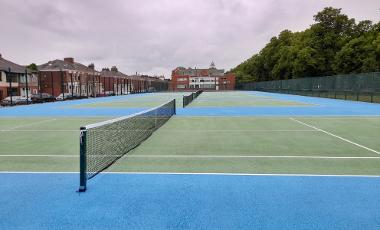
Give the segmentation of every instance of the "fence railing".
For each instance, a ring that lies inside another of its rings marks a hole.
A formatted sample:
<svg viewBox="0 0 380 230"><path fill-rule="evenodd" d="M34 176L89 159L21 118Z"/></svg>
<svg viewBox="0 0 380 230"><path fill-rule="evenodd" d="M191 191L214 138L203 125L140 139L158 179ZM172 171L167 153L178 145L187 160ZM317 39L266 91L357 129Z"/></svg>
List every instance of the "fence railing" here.
<svg viewBox="0 0 380 230"><path fill-rule="evenodd" d="M321 77L309 77L296 79L258 82L254 82L244 83L240 85L239 89L244 90L250 90L270 92L274 92L307 96L322 97L339 99L360 101L380 103L380 72L374 72L372 73L367 73L329 76Z"/></svg>

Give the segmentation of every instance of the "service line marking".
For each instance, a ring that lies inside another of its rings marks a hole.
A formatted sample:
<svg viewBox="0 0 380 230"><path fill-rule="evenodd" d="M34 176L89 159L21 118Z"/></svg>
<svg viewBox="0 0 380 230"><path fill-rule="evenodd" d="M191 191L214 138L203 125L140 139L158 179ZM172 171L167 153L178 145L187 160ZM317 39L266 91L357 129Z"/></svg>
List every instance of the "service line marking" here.
<svg viewBox="0 0 380 230"><path fill-rule="evenodd" d="M361 156L363 157L357 156L306 156L288 155L280 156L282 155L277 156L265 155L130 155L126 154L125 157L128 158L289 158L312 159L380 159L380 157L374 156ZM73 158L79 158L79 155L39 155L33 154L29 155L23 154L25 155L15 155L9 154L7 155L0 155L0 157L40 157ZM98 157L102 158L107 157L119 157L122 155L92 155L89 157Z"/></svg>
<svg viewBox="0 0 380 230"><path fill-rule="evenodd" d="M112 172L106 171L99 174L108 174L113 175L111 174L130 175L198 175L203 176L201 175L226 176L263 176L286 177L336 177L351 178L349 177L356 178L380 178L380 175L373 175L347 174L349 175L341 174L342 175L336 174L292 174L286 173L282 174L248 173L216 173L208 172L200 173L202 172L197 173L191 172L137 172ZM44 172L40 171L0 171L0 174L79 174L79 172L70 172L68 171L64 172L58 172L48 171Z"/></svg>
<svg viewBox="0 0 380 230"><path fill-rule="evenodd" d="M38 124L44 123L57 120L55 117L54 119L42 120L43 121L34 122L23 125L16 126L9 129L5 129L1 130L0 131L1 132L11 131L16 129L21 128L32 126Z"/></svg>
<svg viewBox="0 0 380 230"><path fill-rule="evenodd" d="M288 118L291 120L298 123L303 125L314 129L318 131L320 131L326 134L334 137L344 141L351 144L367 150L377 154L380 155L380 152L365 146L349 140L345 138L339 136L329 132L316 127L303 122L298 120L294 118Z"/></svg>

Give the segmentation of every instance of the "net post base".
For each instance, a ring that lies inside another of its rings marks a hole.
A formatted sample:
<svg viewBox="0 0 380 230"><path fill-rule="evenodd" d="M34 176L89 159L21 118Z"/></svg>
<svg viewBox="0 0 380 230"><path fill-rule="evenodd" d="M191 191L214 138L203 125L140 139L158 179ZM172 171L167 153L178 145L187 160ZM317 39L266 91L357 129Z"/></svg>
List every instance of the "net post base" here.
<svg viewBox="0 0 380 230"><path fill-rule="evenodd" d="M78 191L79 193L87 191L86 190L86 186L80 186Z"/></svg>

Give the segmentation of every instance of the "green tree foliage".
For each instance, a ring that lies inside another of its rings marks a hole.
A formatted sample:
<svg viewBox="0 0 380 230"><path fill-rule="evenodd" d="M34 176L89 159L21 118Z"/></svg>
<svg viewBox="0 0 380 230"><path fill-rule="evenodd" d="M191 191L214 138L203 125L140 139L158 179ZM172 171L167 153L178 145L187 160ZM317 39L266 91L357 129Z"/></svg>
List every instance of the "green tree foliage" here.
<svg viewBox="0 0 380 230"><path fill-rule="evenodd" d="M304 31L294 33L288 30L284 30L276 37L271 38L270 42L257 54L230 70L236 74L238 83L253 81L264 81L328 75L365 72L380 71L380 23L374 24L368 20L357 23L346 15L341 13L341 9L327 7L314 16L315 23Z"/></svg>
<svg viewBox="0 0 380 230"><path fill-rule="evenodd" d="M38 68L36 64L35 63L31 63L31 64L27 66L27 68L33 71L38 71Z"/></svg>

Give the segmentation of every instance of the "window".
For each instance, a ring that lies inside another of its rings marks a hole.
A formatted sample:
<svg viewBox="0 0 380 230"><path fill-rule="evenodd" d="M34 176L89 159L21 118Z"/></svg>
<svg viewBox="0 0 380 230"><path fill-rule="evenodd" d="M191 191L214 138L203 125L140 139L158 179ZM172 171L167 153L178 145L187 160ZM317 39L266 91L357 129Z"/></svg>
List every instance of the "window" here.
<svg viewBox="0 0 380 230"><path fill-rule="evenodd" d="M186 88L186 85L177 85L178 90L179 89L183 89Z"/></svg>
<svg viewBox="0 0 380 230"><path fill-rule="evenodd" d="M177 78L177 81L187 81L187 78Z"/></svg>

